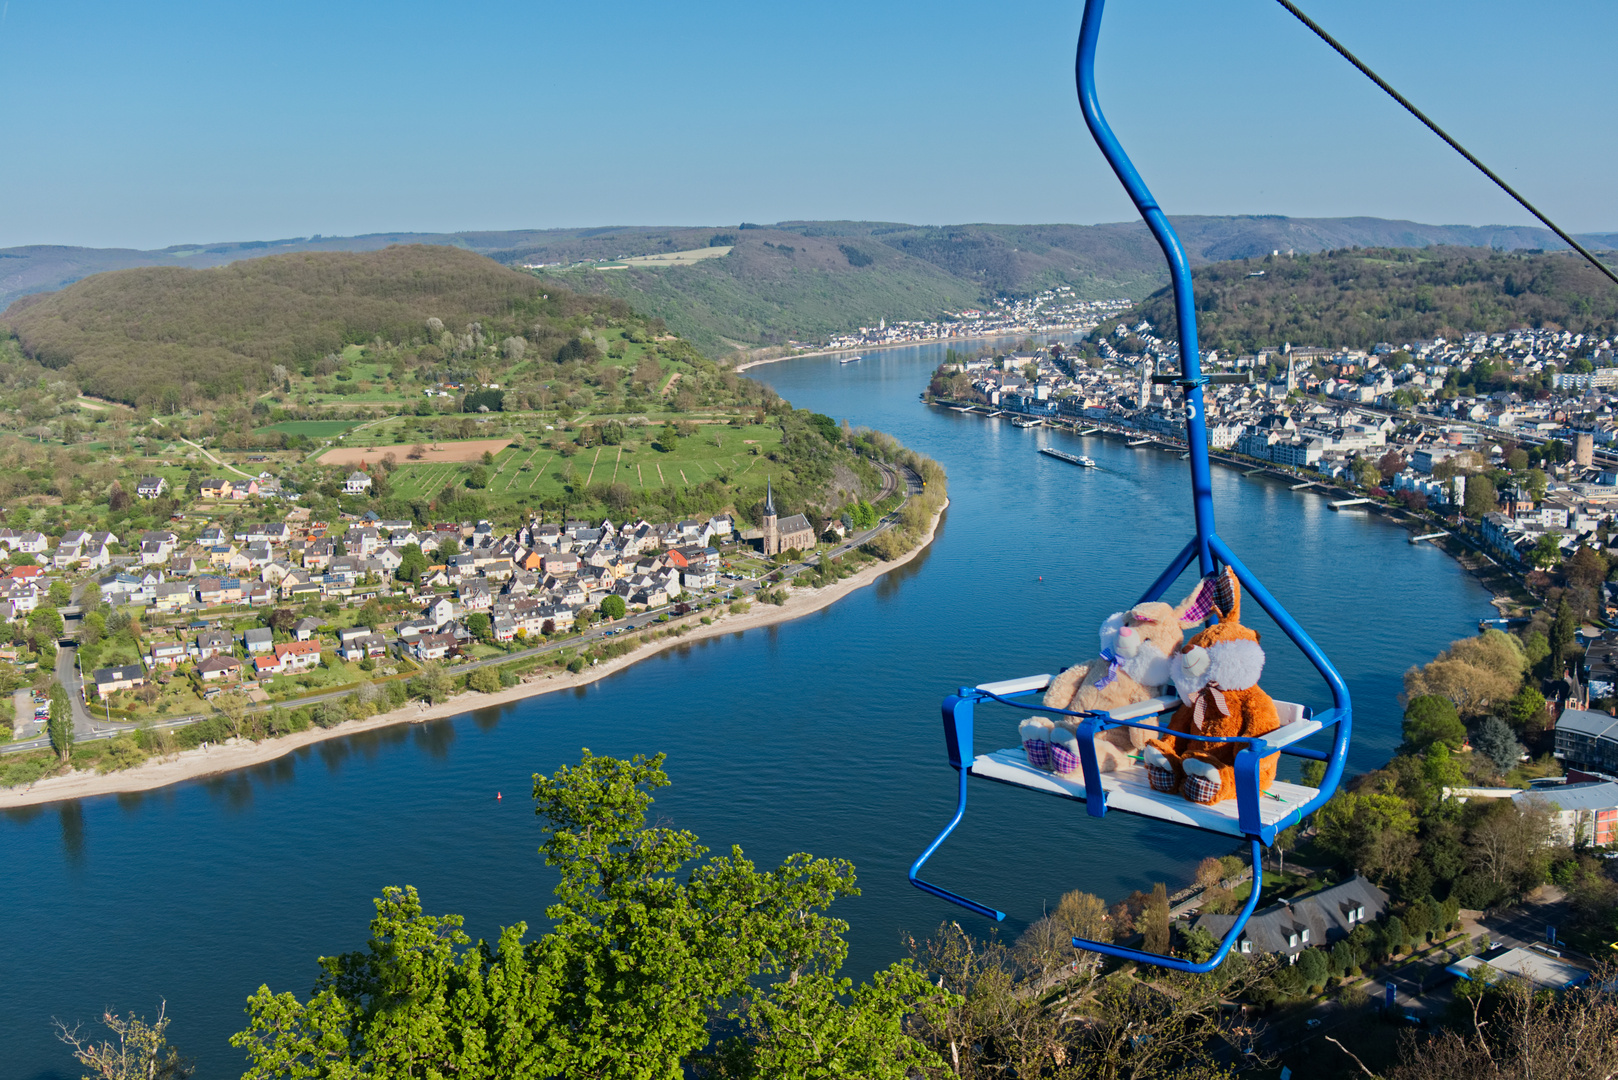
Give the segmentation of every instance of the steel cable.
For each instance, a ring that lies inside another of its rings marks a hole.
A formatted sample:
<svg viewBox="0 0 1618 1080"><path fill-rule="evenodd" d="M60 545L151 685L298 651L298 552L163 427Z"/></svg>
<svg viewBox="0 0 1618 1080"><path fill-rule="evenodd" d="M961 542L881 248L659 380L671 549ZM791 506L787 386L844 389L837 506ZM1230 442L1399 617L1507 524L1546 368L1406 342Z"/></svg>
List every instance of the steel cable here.
<svg viewBox="0 0 1618 1080"><path fill-rule="evenodd" d="M1438 136L1609 279L1618 285L1618 273L1604 263L1549 218L1412 103L1289 0L1277 0L1283 7Z"/></svg>

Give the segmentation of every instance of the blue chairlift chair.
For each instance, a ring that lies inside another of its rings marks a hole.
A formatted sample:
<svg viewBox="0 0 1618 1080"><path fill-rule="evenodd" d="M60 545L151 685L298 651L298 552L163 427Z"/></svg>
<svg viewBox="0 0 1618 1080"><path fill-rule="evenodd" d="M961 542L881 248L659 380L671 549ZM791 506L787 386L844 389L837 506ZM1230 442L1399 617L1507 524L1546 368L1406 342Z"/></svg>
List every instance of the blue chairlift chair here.
<svg viewBox="0 0 1618 1080"><path fill-rule="evenodd" d="M963 687L942 702L947 760L959 773L958 801L954 816L910 868L909 879L917 888L999 922L1003 912L919 878L923 866L961 821L967 808L968 779L977 777L1082 802L1090 816L1101 817L1112 809L1249 841L1255 883L1243 909L1213 955L1203 963L1075 937L1076 948L1186 972L1207 972L1221 964L1239 939L1260 895L1262 848L1273 844L1278 833L1319 809L1336 791L1343 769L1351 731L1350 696L1341 676L1307 633L1254 576L1215 531L1202 388L1210 382L1238 381L1235 377L1201 374L1190 269L1178 237L1101 114L1094 87L1094 57L1105 0L1086 0L1075 72L1081 108L1091 133L1165 253L1170 268L1178 318L1181 373L1158 378L1185 391L1195 535L1143 595L1140 602L1158 600L1194 559L1205 577L1226 567L1318 671L1331 691L1332 708L1317 714L1299 704L1276 702L1283 726L1261 738L1202 740L1245 743L1236 758L1236 798L1209 806L1153 791L1145 777L1131 771L1100 773L1094 748L1095 736L1112 727L1158 727L1153 721L1177 708L1178 699L1157 699L1111 713L1083 713L1045 708L1038 700L1053 678L1046 674ZM1083 719L1077 734L1082 766L1080 778L1069 779L1031 767L1021 747L979 754L974 748L974 713L979 703L997 703L1024 710L1073 715ZM1324 777L1318 789L1278 781L1260 791L1260 763L1276 753L1325 762ZM1335 734L1329 752L1298 745L1310 736L1329 729Z"/></svg>

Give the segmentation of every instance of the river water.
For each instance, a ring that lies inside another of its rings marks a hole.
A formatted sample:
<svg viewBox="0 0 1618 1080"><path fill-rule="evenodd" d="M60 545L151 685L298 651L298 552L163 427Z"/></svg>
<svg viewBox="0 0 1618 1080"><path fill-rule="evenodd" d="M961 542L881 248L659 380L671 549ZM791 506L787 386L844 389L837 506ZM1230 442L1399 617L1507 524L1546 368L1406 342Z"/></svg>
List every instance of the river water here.
<svg viewBox="0 0 1618 1080"><path fill-rule="evenodd" d="M864 894L834 909L851 923L849 973L859 978L903 955L905 933L926 934L946 919L985 924L908 886L904 869L952 812L955 776L944 761L937 703L954 686L1051 670L1093 655L1099 621L1131 602L1191 534L1186 465L1173 454L924 407L917 397L944 351L941 345L879 352L848 366L827 357L783 362L752 371L797 405L889 432L947 467L953 503L929 551L833 607L792 623L701 642L662 654L592 686L417 727L402 727L329 741L255 769L139 795L101 797L0 815L0 1074L31 1079L78 1076L50 1021L92 1021L104 1007L150 1014L167 998L174 1042L199 1060L201 1078L239 1076L242 1061L225 1040L243 1025L242 1000L261 983L306 996L316 975L315 957L361 947L374 898L385 884L415 884L429 911L462 913L474 938L520 920L540 924L552 882L535 852L541 836L527 796L531 775L576 760L582 746L601 754L667 753L672 786L659 794L655 813L721 850L738 843L763 866L799 850L853 860ZM1378 766L1398 742L1400 675L1491 614L1487 593L1437 549L1407 544L1404 529L1363 514L1329 512L1322 497L1214 467L1220 531L1341 667L1355 699L1352 770ZM1008 911L1011 935L1067 890L1080 887L1112 900L1161 880L1177 888L1202 856L1233 850L1213 837L1115 814L1096 822L1075 805L980 783L968 818L931 866L933 878ZM1243 610L1271 648L1264 683L1275 697L1327 705L1323 687L1252 603ZM1095 457L1102 468L1085 471L1034 452L1046 443ZM979 743L1014 744L1014 722L997 722Z"/></svg>

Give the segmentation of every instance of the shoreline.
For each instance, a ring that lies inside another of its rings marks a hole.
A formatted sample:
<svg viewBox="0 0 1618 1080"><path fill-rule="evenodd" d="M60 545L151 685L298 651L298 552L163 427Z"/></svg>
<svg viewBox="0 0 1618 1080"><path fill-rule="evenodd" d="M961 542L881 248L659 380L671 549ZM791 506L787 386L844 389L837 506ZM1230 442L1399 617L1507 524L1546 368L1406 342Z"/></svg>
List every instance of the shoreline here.
<svg viewBox="0 0 1618 1080"><path fill-rule="evenodd" d="M479 709L584 686L626 669L669 648L791 621L817 612L914 560L932 544L950 500L946 498L918 545L898 559L868 566L847 578L818 589L790 590L787 602L779 607L754 600L747 614L724 614L705 627L695 615L668 623L665 629L684 624L692 628L687 634L660 639L576 674L565 671L527 677L518 685L487 694L469 690L435 706L414 702L389 712L323 729L315 728L260 742L241 740L150 759L131 769L105 773L82 771L44 778L24 787L0 789L0 811L102 795L142 792L262 764L316 743L389 726L454 717Z"/></svg>
<svg viewBox="0 0 1618 1080"><path fill-rule="evenodd" d="M1024 336L1047 336L1051 334L1074 333L1088 333L1094 326L1086 327L1075 324L1071 326L1019 331L1011 330L993 334L966 336L937 337L912 341L887 343L877 345L819 349L773 357L750 360L734 366L731 370L736 373L741 373L755 367L790 360L836 356L852 353L861 354L949 342L977 342L997 340L1002 338Z"/></svg>
<svg viewBox="0 0 1618 1080"><path fill-rule="evenodd" d="M1502 617L1510 616L1520 608L1534 605L1514 594L1513 588L1522 589L1524 585L1496 560L1453 533L1434 542L1433 546L1448 556L1464 574L1472 578L1491 595L1490 603ZM1210 451L1209 462L1245 476L1260 472L1277 483L1311 478L1284 473L1267 463L1237 459L1224 452ZM1418 532L1438 525L1407 509L1372 501L1355 509ZM1127 442L1134 438L1149 437L1155 440L1151 448L1183 454L1183 445L1146 431L1131 433L1098 426L1093 434ZM1346 499L1363 497L1365 493L1341 486L1334 480L1321 479L1312 482L1317 494ZM1079 424L1075 423L1071 429L1052 424L1050 429L1078 434ZM953 407L941 399L927 404Z"/></svg>

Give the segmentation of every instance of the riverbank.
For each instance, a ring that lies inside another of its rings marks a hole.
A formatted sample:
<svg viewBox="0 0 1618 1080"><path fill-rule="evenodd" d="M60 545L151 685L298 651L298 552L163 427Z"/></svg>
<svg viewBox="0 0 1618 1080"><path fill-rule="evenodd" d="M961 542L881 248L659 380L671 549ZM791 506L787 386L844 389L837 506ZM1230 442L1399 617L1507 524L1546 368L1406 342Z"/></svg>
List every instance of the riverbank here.
<svg viewBox="0 0 1618 1080"><path fill-rule="evenodd" d="M1472 540L1452 531L1455 526L1396 505L1373 500L1351 507L1352 511L1378 516L1411 529L1416 533L1437 529L1446 533L1431 542L1493 595L1491 603L1502 617L1519 617L1530 613L1540 605L1521 577L1486 553ZM1364 499L1366 492L1342 486L1337 481L1284 470L1271 464L1211 450L1209 462L1249 477L1255 475L1332 500ZM1116 428L1093 422L1063 421L1046 425L1053 430L1099 435L1137 446L1140 439L1151 440L1147 448L1185 455L1185 440L1152 432ZM927 404L954 409L964 405L978 409L989 408L974 403L935 399Z"/></svg>
<svg viewBox="0 0 1618 1080"><path fill-rule="evenodd" d="M817 612L920 556L931 544L949 504L948 499L934 515L920 544L900 558L871 565L842 580L817 589L789 589L787 602L779 606L755 601L746 613L718 615L711 625L702 625L696 615L661 626L664 631L687 625L689 632L647 643L630 653L599 663L579 673L559 672L532 675L516 686L491 693L468 691L433 706L417 702L365 719L348 721L327 729L315 728L260 742L238 740L151 759L131 769L106 773L81 771L45 778L26 786L0 790L0 810L109 794L139 792L262 764L318 742L402 723L420 723L584 686L617 673L666 650L717 637L780 624Z"/></svg>
<svg viewBox="0 0 1618 1080"><path fill-rule="evenodd" d="M1020 337L1047 337L1053 334L1085 333L1093 329L1095 324L1074 324L1037 330L1021 329L1009 329L993 334L959 337L941 337L854 347L797 352L748 360L735 366L732 370L740 373L759 366L790 360L838 356L856 353L863 354L944 343L973 343Z"/></svg>

